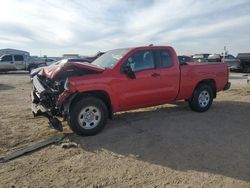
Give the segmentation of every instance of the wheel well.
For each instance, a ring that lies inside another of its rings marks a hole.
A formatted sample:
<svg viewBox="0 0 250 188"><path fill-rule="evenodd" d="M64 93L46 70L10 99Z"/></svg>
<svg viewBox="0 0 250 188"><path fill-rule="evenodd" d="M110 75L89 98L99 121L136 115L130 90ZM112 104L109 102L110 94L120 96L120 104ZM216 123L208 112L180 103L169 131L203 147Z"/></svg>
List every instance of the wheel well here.
<svg viewBox="0 0 250 188"><path fill-rule="evenodd" d="M95 91L92 91L80 93L77 94L73 100L71 104L74 104L75 103L84 97L88 96L92 96L98 98L104 102L108 109L109 118L112 119L113 115L113 111L111 101L109 96L107 92L99 90Z"/></svg>
<svg viewBox="0 0 250 188"><path fill-rule="evenodd" d="M217 92L216 86L216 82L212 79L205 79L207 80L203 80L198 83L195 88L195 89L200 85L204 84L210 86L212 89L213 93L213 97L216 98L217 93L216 90Z"/></svg>

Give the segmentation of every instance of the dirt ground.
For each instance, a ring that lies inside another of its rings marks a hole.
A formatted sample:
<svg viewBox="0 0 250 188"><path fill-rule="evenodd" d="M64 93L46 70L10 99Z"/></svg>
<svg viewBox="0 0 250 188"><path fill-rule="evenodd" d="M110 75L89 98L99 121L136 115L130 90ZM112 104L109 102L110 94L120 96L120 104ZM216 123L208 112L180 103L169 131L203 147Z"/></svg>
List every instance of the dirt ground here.
<svg viewBox="0 0 250 188"><path fill-rule="evenodd" d="M64 124L65 131L68 135L64 142L75 142L79 146L66 149L61 147L61 143L55 144L6 163L0 163L0 187L172 187L250 187L250 87L246 83L245 77L239 73L232 73L231 77L232 87L229 91L219 93L211 109L205 113L198 113L191 111L185 102L179 102L173 105L166 105L129 112L117 114L114 120L110 120L104 131L94 137L80 137L72 134L68 127ZM50 136L59 134L58 132L48 127L47 120L43 118L33 118L30 108L30 95L31 83L26 73L14 73L10 74L0 74L0 156L22 147L33 144Z"/></svg>

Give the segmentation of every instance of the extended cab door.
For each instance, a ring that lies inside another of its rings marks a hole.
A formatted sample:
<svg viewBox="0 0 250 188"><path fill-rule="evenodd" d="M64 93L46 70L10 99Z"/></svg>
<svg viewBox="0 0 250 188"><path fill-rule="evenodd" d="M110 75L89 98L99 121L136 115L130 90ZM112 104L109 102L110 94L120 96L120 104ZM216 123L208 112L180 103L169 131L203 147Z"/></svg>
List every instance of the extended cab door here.
<svg viewBox="0 0 250 188"><path fill-rule="evenodd" d="M13 70L15 69L14 67L13 56L11 55L3 55L0 60L0 70L7 70L5 71L9 70Z"/></svg>
<svg viewBox="0 0 250 188"><path fill-rule="evenodd" d="M120 109L118 110L126 110L134 108L144 107L156 104L160 104L162 100L161 89L161 78L158 72L155 68L155 61L154 54L152 50L142 50L134 52L123 64L121 68L128 65L131 67L135 75L135 78L130 78L124 73L119 74L119 79L116 83L112 84L112 88L118 98Z"/></svg>
<svg viewBox="0 0 250 188"><path fill-rule="evenodd" d="M178 59L176 58L176 54L171 50L165 49L161 49L159 50L155 50L156 62L156 69L160 76L161 80L161 90L163 102L169 102L175 100L178 95L180 84L180 72Z"/></svg>
<svg viewBox="0 0 250 188"><path fill-rule="evenodd" d="M24 70L26 65L25 66L24 56L22 55L14 55L14 63L15 69L20 70Z"/></svg>

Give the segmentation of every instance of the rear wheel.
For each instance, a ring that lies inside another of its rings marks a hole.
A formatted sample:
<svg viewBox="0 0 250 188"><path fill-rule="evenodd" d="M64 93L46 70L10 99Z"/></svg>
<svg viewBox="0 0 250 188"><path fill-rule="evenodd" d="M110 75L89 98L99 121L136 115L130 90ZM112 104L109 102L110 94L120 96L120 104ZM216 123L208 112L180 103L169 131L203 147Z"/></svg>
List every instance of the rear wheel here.
<svg viewBox="0 0 250 188"><path fill-rule="evenodd" d="M208 110L212 104L213 100L213 92L211 87L207 85L203 84L197 87L194 92L191 100L189 100L189 105L192 110L199 112L204 112Z"/></svg>
<svg viewBox="0 0 250 188"><path fill-rule="evenodd" d="M79 135L84 136L89 136L94 135L98 133L105 127L107 120L108 115L108 111L106 106L100 99L93 97L87 97L85 98L80 100L73 104L72 109L71 107L70 114L68 119L68 123L73 132L74 132Z"/></svg>

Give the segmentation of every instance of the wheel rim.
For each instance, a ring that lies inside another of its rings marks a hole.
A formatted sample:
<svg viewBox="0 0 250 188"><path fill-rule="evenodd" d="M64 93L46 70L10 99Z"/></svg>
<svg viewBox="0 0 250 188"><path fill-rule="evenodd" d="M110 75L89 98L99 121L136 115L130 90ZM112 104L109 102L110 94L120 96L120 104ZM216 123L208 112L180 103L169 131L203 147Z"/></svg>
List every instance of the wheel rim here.
<svg viewBox="0 0 250 188"><path fill-rule="evenodd" d="M101 119L101 113L99 109L94 106L88 106L84 108L83 108L79 114L78 117L78 122L81 127L85 129L92 129L96 127L99 123Z"/></svg>
<svg viewBox="0 0 250 188"><path fill-rule="evenodd" d="M209 92L205 90L200 93L198 101L200 106L204 108L205 107L209 104L210 98Z"/></svg>

